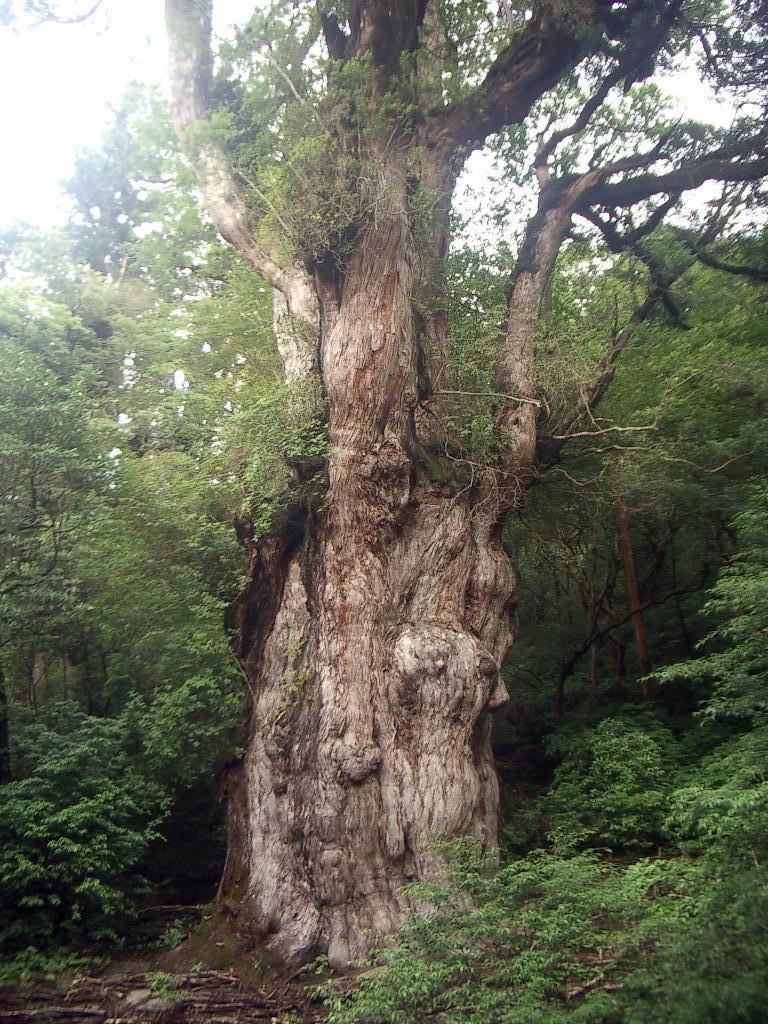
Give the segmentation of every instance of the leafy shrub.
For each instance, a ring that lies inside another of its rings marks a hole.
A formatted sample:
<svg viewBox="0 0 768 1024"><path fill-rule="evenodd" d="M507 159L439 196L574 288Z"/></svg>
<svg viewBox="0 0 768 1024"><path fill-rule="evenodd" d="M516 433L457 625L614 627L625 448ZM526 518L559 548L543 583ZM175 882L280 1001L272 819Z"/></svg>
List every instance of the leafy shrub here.
<svg viewBox="0 0 768 1024"><path fill-rule="evenodd" d="M620 1016L625 975L635 962L638 948L654 938L657 922L639 928L648 894L665 876L665 861L642 861L627 870L602 862L592 852L563 857L539 850L489 876L477 860L465 856L453 864L452 876L438 886L414 888L412 893L436 907L435 913L411 916L397 934L396 943L381 952L377 966L362 975L355 991L329 997L332 1024L420 1024L432 1020L457 1024L557 1024L561 1021L602 1021L624 1019Z"/></svg>
<svg viewBox="0 0 768 1024"><path fill-rule="evenodd" d="M764 717L768 709L768 691L765 684L768 671L768 488L761 486L755 488L746 507L733 519L740 541L740 551L722 571L709 596L704 611L720 621L700 645L709 648L704 655L665 668L656 674L662 684L683 680L712 683L712 687L704 706L705 715L713 720L744 722Z"/></svg>
<svg viewBox="0 0 768 1024"><path fill-rule="evenodd" d="M711 856L716 853L722 862L760 862L768 852L768 729L763 727L734 738L720 745L709 757L698 763L671 795L667 818L667 830L697 852Z"/></svg>
<svg viewBox="0 0 768 1024"><path fill-rule="evenodd" d="M631 1003L624 1018L628 1024L749 1024L768 1019L768 941L768 887L764 870L758 863L737 868L724 863L715 847L711 855L683 866L676 872L680 881L668 887L673 907L656 908L657 940L642 958L627 987Z"/></svg>
<svg viewBox="0 0 768 1024"><path fill-rule="evenodd" d="M768 1010L766 986L768 888L755 867L728 878L711 862L674 858L643 858L626 867L600 860L593 851L566 856L539 850L489 875L477 860L465 856L454 863L451 874L440 885L413 887L412 894L436 908L431 914L413 914L357 980L357 988L344 992L325 987L330 1024L626 1024L753 1024Z"/></svg>
<svg viewBox="0 0 768 1024"><path fill-rule="evenodd" d="M42 978L51 981L55 980L65 973L84 973L88 969L101 962L102 958L92 955L83 955L55 948L43 951L28 947L10 958L0 960L0 986L28 986Z"/></svg>
<svg viewBox="0 0 768 1024"><path fill-rule="evenodd" d="M23 777L0 788L0 942L6 950L61 944L75 940L115 939L143 883L138 868L164 811L163 790L140 776L125 752L123 725L118 721L89 717L67 702L50 705L45 720L27 725L23 732L20 755Z"/></svg>
<svg viewBox="0 0 768 1024"><path fill-rule="evenodd" d="M569 747L565 759L556 771L554 781L544 805L552 815L552 837L572 843L601 844L622 847L648 846L662 838L664 817L671 781L671 769L674 763L672 736L661 726L649 723L639 724L619 718L606 719Z"/></svg>
<svg viewBox="0 0 768 1024"><path fill-rule="evenodd" d="M214 777L216 765L224 760L228 738L240 707L240 697L231 684L232 679L225 679L223 685L210 674L202 674L188 679L174 687L168 686L155 694L151 704L140 717L141 741L144 748L144 762L151 776L174 790L188 788L203 779Z"/></svg>

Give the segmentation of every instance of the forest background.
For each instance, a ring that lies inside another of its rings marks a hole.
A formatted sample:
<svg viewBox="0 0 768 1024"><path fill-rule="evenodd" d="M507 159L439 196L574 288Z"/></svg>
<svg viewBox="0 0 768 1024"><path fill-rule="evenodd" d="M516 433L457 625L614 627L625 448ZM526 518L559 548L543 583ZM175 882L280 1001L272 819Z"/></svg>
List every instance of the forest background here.
<svg viewBox="0 0 768 1024"><path fill-rule="evenodd" d="M502 783L501 868L491 873L470 843L454 845L438 895L426 885L422 896L443 908L436 916L408 918L375 971L350 995L327 994L332 1019L393 1021L755 1021L766 1011L766 765L767 564L764 419L766 242L761 181L715 189L619 253L581 224L563 246L544 300L537 393L562 410L619 337L625 341L597 419L573 436L508 521L504 537L519 576L516 640L503 673L511 700L496 716L493 741ZM243 521L260 537L292 514L296 499L316 500L296 461L327 456L323 423L297 423L272 331L271 295L201 213L192 167L180 151L165 103L156 93L131 88L99 148L82 152L68 187L73 212L66 228L48 233L20 224L3 232L0 302L1 551L0 932L8 977L114 948L129 936L135 910L151 896L191 902L212 897L225 857L217 774L242 754L237 728L243 679L231 646L232 608L243 586ZM470 203L456 210L449 274L451 357L464 435L453 457L469 467L490 448L492 351L531 194L531 173L514 165L527 141L501 133L492 148L499 205L486 206L482 244L467 226L479 216ZM646 79L603 110L599 132L575 139L570 166L612 141L624 150L679 123L655 82ZM252 31L285 31L277 11L255 17ZM665 299L637 316L661 278ZM269 87L289 91L276 59ZM237 60L237 39L221 58Z"/></svg>

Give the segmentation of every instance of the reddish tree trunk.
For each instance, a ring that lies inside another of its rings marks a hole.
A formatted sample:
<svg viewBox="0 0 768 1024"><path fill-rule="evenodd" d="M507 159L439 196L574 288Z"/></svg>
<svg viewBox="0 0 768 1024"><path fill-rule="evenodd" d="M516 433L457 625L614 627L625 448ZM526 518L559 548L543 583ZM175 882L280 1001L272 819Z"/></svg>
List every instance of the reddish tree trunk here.
<svg viewBox="0 0 768 1024"><path fill-rule="evenodd" d="M271 956L284 965L294 965L326 949L333 966L346 966L370 946L370 932L390 932L408 901L401 891L406 882L431 878L436 867L434 841L469 834L489 853L495 848L498 792L489 739L489 712L507 698L498 671L511 639L506 611L513 592L513 575L496 533L495 517L474 507L470 494L443 496L418 461L414 422L418 378L411 316L412 258L403 175L389 168L389 208L362 232L345 276L337 309L323 311L332 328L323 334L321 360L330 409L329 481L322 508L291 536L265 540L253 551L251 583L239 609L249 696L248 732L243 762L231 786L232 835L221 895L244 900Z"/></svg>

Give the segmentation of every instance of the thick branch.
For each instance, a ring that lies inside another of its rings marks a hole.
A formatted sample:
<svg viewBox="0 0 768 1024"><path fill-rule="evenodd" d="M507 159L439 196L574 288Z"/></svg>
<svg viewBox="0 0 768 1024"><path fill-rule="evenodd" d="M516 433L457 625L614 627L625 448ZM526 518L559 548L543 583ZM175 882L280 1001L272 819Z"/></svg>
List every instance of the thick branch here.
<svg viewBox="0 0 768 1024"><path fill-rule="evenodd" d="M500 343L495 372L496 391L535 399L535 336L541 300L555 264L557 254L570 226L573 213L578 212L600 228L614 252L633 247L650 268L653 286L647 298L616 338L601 364L595 381L585 390L577 406L558 433L565 436L601 400L614 376L614 366L637 324L647 317L657 302L662 302L677 321L680 315L669 293L670 286L686 267L665 272L651 256L638 248L638 238L655 228L689 181L692 188L714 176L738 175L737 181L768 167L768 160L740 166L719 160L703 160L694 166L665 176L641 175L629 182L664 182L672 197L637 230L630 241L619 234L613 224L597 216L593 209L597 199L627 183L604 185L605 177L654 161L663 143L659 143L650 153L622 160L573 178L548 182L541 194L538 211L529 224L512 285L505 332ZM555 463L567 438L538 440L538 417L532 405L510 400L500 408L496 426L502 452L503 478L509 494L506 504L515 504L523 490L532 484L540 467ZM648 196L640 194L633 202Z"/></svg>
<svg viewBox="0 0 768 1024"><path fill-rule="evenodd" d="M600 230L609 248L616 254L631 250L648 266L652 285L643 303L636 309L623 329L616 334L611 345L598 365L596 374L591 383L583 388L578 403L560 422L557 438L549 437L539 441L539 465L545 470L556 463L563 448L574 434L578 425L585 417L591 416L606 393L615 375L615 365L634 334L635 328L647 319L658 304L662 303L675 322L679 322L679 312L670 293L670 287L689 269L694 257L715 269L728 270L729 266L702 253L700 247L703 241L712 241L717 232L724 224L722 209L724 200L716 208L709 223L696 241L686 239L691 252L691 259L687 262L679 262L671 269L664 269L650 251L638 243L658 226L667 212L675 205L679 197L674 193L669 200L652 212L644 223L623 234L618 231L614 224L590 212L583 215ZM728 272L745 274L756 280L768 280L768 273L753 268L735 266Z"/></svg>
<svg viewBox="0 0 768 1024"><path fill-rule="evenodd" d="M503 403L497 415L496 429L501 451L503 489L506 493L504 504L514 505L536 476L537 432L538 413L535 390L535 340L541 301L552 273L559 250L570 228L573 212L584 194L613 169L606 167L561 181L551 181L542 189L537 212L528 224L511 287L505 329L499 343L494 373L494 388L499 393L518 396Z"/></svg>
<svg viewBox="0 0 768 1024"><path fill-rule="evenodd" d="M427 131L428 146L439 149L448 157L458 154L462 158L479 146L492 134L509 125L522 122L538 99L561 79L564 73L590 53L606 52L605 31L635 44L622 51L620 47L611 48L617 59L616 68L587 103L576 124L545 144L549 154L559 142L585 125L613 85L622 79L637 80L643 77L679 14L680 2L644 4L630 3L624 17L616 16L611 4L596 0L592 5L591 22L596 34L585 34L582 26L542 15L532 18L501 52L491 66L482 82L465 101L432 115ZM636 14L642 17L642 26L635 21Z"/></svg>
<svg viewBox="0 0 768 1024"><path fill-rule="evenodd" d="M352 0L350 18L351 38L349 47L357 58L370 56L375 66L382 69L387 74L396 70L401 53L412 51L416 46L418 29L424 14L424 3L417 0Z"/></svg>
<svg viewBox="0 0 768 1024"><path fill-rule="evenodd" d="M321 13L320 18L322 30L329 56L336 60L343 60L348 56L349 48L349 38L343 30L334 14Z"/></svg>
<svg viewBox="0 0 768 1024"><path fill-rule="evenodd" d="M195 129L208 115L212 72L211 33L212 0L166 0L166 20L169 42L172 115L177 133L189 149L205 204L216 228L223 237L237 248L251 267L281 294L275 310L275 328L289 383L303 378L314 369L319 318L317 300L311 277L305 268L297 263L284 267L260 246L252 233L247 210L226 154L220 144L210 139L195 138Z"/></svg>
<svg viewBox="0 0 768 1024"><path fill-rule="evenodd" d="M633 74L637 77L653 58L663 43L667 34L677 18L683 0L675 0L668 4L651 32L640 35L635 46L629 49L615 69L605 77L585 103L576 119L568 126L554 133L544 141L537 154L537 163L545 163L561 142L586 128L592 116L602 104L613 87L623 79L629 83Z"/></svg>
<svg viewBox="0 0 768 1024"><path fill-rule="evenodd" d="M768 174L768 157L747 161L732 161L706 157L695 162L687 163L666 174L643 174L614 183L598 185L586 192L576 212L586 211L590 207L612 208L629 206L660 194L674 194L697 188L708 181L741 182L758 180Z"/></svg>
<svg viewBox="0 0 768 1024"><path fill-rule="evenodd" d="M651 212L645 221L640 226L635 226L621 234L612 222L605 220L593 211L587 211L581 215L600 230L610 250L618 254L636 246L640 239L650 234L660 225L664 218L679 201L680 193L673 193L668 199Z"/></svg>
<svg viewBox="0 0 768 1024"><path fill-rule="evenodd" d="M768 270L741 264L734 264L723 262L705 251L701 250L695 250L694 253L696 259L709 268L714 269L737 276L744 276L759 282L768 282Z"/></svg>
<svg viewBox="0 0 768 1024"><path fill-rule="evenodd" d="M532 20L524 31L499 54L480 86L464 102L433 115L426 132L428 147L438 149L449 159L457 150L465 157L473 149L482 145L487 137L510 124L521 122L538 99L561 78L565 70L581 56L579 48L572 33L546 26Z"/></svg>
<svg viewBox="0 0 768 1024"><path fill-rule="evenodd" d="M191 130L207 117L212 73L212 56L210 44L212 3L208 0L166 0L166 23L169 41L171 100L172 115L178 136L190 149L206 207L219 233L239 250L250 265L276 287L281 287L278 269L256 243L251 232L246 207L240 194L226 156L219 143L191 138Z"/></svg>

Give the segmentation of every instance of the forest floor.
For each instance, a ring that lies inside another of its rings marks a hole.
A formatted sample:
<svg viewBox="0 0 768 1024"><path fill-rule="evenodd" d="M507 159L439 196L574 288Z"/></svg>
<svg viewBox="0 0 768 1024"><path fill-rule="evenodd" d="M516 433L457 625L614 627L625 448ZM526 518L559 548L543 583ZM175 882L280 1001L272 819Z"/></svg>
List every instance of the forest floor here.
<svg viewBox="0 0 768 1024"><path fill-rule="evenodd" d="M278 980L269 988L252 986L228 972L202 970L192 973L147 972L98 974L77 978L65 986L49 982L37 983L28 988L0 988L0 1019L3 1023L40 1024L44 1022L66 1022L72 1024L223 1024L314 1024L324 1019L325 1011L307 986Z"/></svg>
<svg viewBox="0 0 768 1024"><path fill-rule="evenodd" d="M119 959L102 961L76 975L70 971L52 979L31 977L22 985L0 987L0 1024L42 1024L46 1022L67 1022L71 1024L284 1024L315 1024L325 1018L325 1011L316 991L318 980L314 975L279 978L257 961L234 923L207 915L206 908L174 907L158 909L137 928L136 945ZM181 932L181 939L171 948L163 948L163 940L174 939Z"/></svg>

